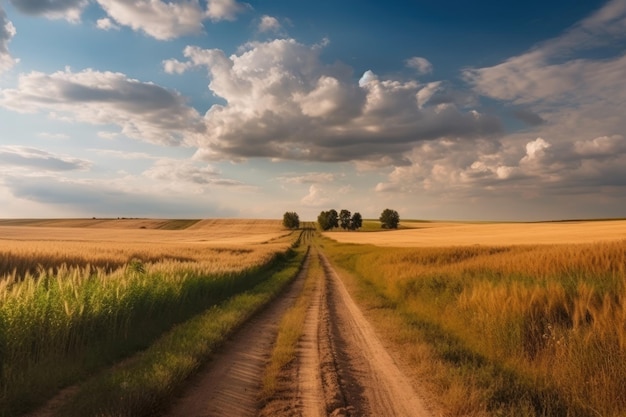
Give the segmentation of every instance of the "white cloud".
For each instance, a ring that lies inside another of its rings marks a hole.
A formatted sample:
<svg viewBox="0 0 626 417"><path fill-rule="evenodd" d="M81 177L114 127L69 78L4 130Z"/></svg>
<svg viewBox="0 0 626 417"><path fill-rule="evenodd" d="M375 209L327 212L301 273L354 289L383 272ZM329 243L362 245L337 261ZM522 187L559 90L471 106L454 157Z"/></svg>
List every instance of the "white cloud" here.
<svg viewBox="0 0 626 417"><path fill-rule="evenodd" d="M594 156L598 157L615 155L621 153L626 153L626 141L622 135L615 135L611 136L605 136L594 138L590 140L579 140L574 143L574 148L576 153L585 156Z"/></svg>
<svg viewBox="0 0 626 417"><path fill-rule="evenodd" d="M153 84L127 78L123 73L100 72L89 69L75 74L69 70L48 74L33 72L21 75L16 89L7 89L0 91L0 106L21 113L47 112L50 116L64 120L81 122L99 125L118 125L125 136L154 143L173 145L182 144L190 137L203 131L204 125L198 113L186 103L185 99L178 93Z"/></svg>
<svg viewBox="0 0 626 417"><path fill-rule="evenodd" d="M626 0L613 0L591 16L577 24L560 36L540 44L523 54L509 59L500 64L491 67L465 70L464 76L477 92L486 96L519 104L533 104L537 108L549 110L553 107L569 106L586 110L605 104L608 111L613 113L617 110L614 103L626 100L626 87L622 81L623 75L626 70L626 55L620 52L611 57L601 59L581 58L576 55L586 50L609 45L615 41L626 37Z"/></svg>
<svg viewBox="0 0 626 417"><path fill-rule="evenodd" d="M33 169L41 171L60 171L83 170L89 169L92 165L90 161L76 158L66 155L53 154L47 151L32 147L7 145L5 146L0 146L0 166L5 168L10 167L12 172L16 168L22 168L27 169L32 173Z"/></svg>
<svg viewBox="0 0 626 417"><path fill-rule="evenodd" d="M107 31L112 30L118 30L121 28L110 20L112 19L107 18L97 19L96 25L99 29Z"/></svg>
<svg viewBox="0 0 626 417"><path fill-rule="evenodd" d="M184 161L172 159L164 159L154 162L156 163L142 174L146 177L157 180L178 183L189 183L197 185L238 186L242 186L245 184L235 180L222 178L220 171L210 165L204 164L200 166L192 161Z"/></svg>
<svg viewBox="0 0 626 417"><path fill-rule="evenodd" d="M88 0L10 0L14 7L25 14L45 17L49 19L64 19L70 22L75 23L80 22L82 12L88 4Z"/></svg>
<svg viewBox="0 0 626 417"><path fill-rule="evenodd" d="M266 15L262 15L258 28L259 32L263 33L266 32L274 32L274 33L278 32L282 29L281 25L278 20L274 17Z"/></svg>
<svg viewBox="0 0 626 417"><path fill-rule="evenodd" d="M308 194L301 199L300 202L303 205L307 207L324 207L332 205L333 201L327 192L317 185L313 183L309 188Z"/></svg>
<svg viewBox="0 0 626 417"><path fill-rule="evenodd" d="M542 138L537 138L537 139L526 144L526 155L522 158L522 162L528 162L542 158L545 154L545 150L551 147L551 144L546 141Z"/></svg>
<svg viewBox="0 0 626 417"><path fill-rule="evenodd" d="M9 21L4 10L0 4L0 74L12 68L15 64L18 61L10 55L8 45L11 40L16 34L16 30L11 21Z"/></svg>
<svg viewBox="0 0 626 417"><path fill-rule="evenodd" d="M266 42L251 42L229 57L219 49L184 48L185 61L169 60L163 63L166 72L181 73L193 67L206 67L211 80L209 86L212 92L226 101L227 105L214 105L205 116L207 132L196 144L204 155L234 159L258 156L272 158L335 161L378 159L388 156L399 159L403 153L422 141L448 136L475 137L500 131L498 119L475 112L460 110L452 100L429 105L433 95L444 87L437 85L423 85L415 81L401 81L380 79L372 71L367 71L358 83L354 82L352 69L342 64L326 65L319 59L323 45L306 46L292 39L277 39ZM428 91L418 100L419 92L424 89Z"/></svg>
<svg viewBox="0 0 626 417"><path fill-rule="evenodd" d="M226 20L231 21L235 20L237 15L242 13L252 7L246 3L241 3L234 0L208 0L206 15L213 21L217 21Z"/></svg>
<svg viewBox="0 0 626 417"><path fill-rule="evenodd" d="M182 0L174 2L155 0L136 0L132 1L120 0L97 0L100 5L117 24L129 27L136 31L141 31L159 40L169 40L182 36L202 33L203 29L204 14L198 0Z"/></svg>
<svg viewBox="0 0 626 417"><path fill-rule="evenodd" d="M236 214L235 210L218 206L213 197L204 193L192 193L188 187L181 188L180 186L168 188L161 183L152 183L147 181L146 177L128 177L108 178L103 180L85 179L73 179L56 176L17 176L12 174L5 177L1 182L11 195L10 202L25 201L22 205L27 208L34 204L47 212L71 214L77 217L115 217L119 216L171 218L231 217Z"/></svg>
<svg viewBox="0 0 626 417"><path fill-rule="evenodd" d="M424 74L429 74L433 72L433 67L431 63L426 59L422 57L412 57L406 61L406 66L413 69L417 71L417 73L421 75Z"/></svg>

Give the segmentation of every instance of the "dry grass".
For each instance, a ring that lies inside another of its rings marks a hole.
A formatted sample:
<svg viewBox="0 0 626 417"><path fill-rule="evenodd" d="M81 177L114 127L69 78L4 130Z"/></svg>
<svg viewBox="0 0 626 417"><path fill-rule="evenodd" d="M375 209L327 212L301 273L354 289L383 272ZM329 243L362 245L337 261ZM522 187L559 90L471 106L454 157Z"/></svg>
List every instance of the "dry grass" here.
<svg viewBox="0 0 626 417"><path fill-rule="evenodd" d="M136 226L147 220L114 220L100 221L93 227L80 227L93 220L50 220L26 221L0 221L0 279L9 274L19 278L28 273L35 274L41 270L57 270L60 266L100 268L109 271L122 267L131 259L138 259L147 263L171 262L192 264L210 273L237 270L260 263L275 252L285 250L293 240L291 231L286 231L279 221L217 220L199 221L186 230L163 230L171 221L152 221L152 229L141 229ZM123 222L129 228L117 228ZM114 228L103 228L104 222ZM15 224L11 226L1 225L6 223Z"/></svg>
<svg viewBox="0 0 626 417"><path fill-rule="evenodd" d="M379 246L408 247L438 247L484 245L494 246L507 245L558 244L583 243L590 243L602 241L612 241L626 239L626 220L613 220L611 221L583 221L532 223L462 223L440 222L405 222L400 225L408 229L375 233L336 232L325 232L326 236L343 243L371 244Z"/></svg>
<svg viewBox="0 0 626 417"><path fill-rule="evenodd" d="M427 378L432 375L450 415L589 416L622 416L626 405L626 303L626 240L588 244L504 246L472 246L445 248L385 248L370 246L326 244L334 259L358 278L367 292L377 296L378 307L399 316L393 334L410 334L414 344L404 345L403 357L424 356L425 342L434 362L442 366L435 373L431 366L421 374ZM414 361L413 366L424 368L423 361Z"/></svg>

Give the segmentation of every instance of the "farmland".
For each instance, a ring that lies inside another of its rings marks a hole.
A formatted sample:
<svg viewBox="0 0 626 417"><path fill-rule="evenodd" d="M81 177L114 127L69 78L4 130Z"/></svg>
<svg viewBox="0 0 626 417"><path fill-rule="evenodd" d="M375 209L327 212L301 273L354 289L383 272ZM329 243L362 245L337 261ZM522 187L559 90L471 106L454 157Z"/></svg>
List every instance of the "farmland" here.
<svg viewBox="0 0 626 417"><path fill-rule="evenodd" d="M600 241L626 240L626 220L608 220L606 221L577 221L555 222L519 223L474 223L452 222L417 222L405 221L401 223L402 229L390 233L386 231L378 233L358 233L326 232L328 237L343 243L372 244L379 246L396 247L439 247L485 245L495 246L551 244L590 243ZM368 221L366 225L368 231L375 230L381 231L379 222Z"/></svg>
<svg viewBox="0 0 626 417"><path fill-rule="evenodd" d="M622 416L626 401L626 221L510 223L403 222L401 230L376 232L370 223L365 231L315 233L310 227L296 232L284 229L278 220L225 220L78 219L72 220L0 220L0 323L2 416L13 416L38 407L66 386L72 393L52 411L31 416L120 416L273 415L286 408L302 415L355 414L362 415L467 416ZM259 309L282 293L220 356L212 353ZM195 389L188 388L190 378L200 371ZM294 284L280 293L302 267Z"/></svg>
<svg viewBox="0 0 626 417"><path fill-rule="evenodd" d="M0 382L1 415L14 415L32 408L64 386L74 383L101 368L143 349L174 325L251 288L269 279L275 270L284 269L289 249L298 237L297 233L284 230L278 221L203 221L183 224L193 229L169 230L159 221L110 221L112 228L107 228L101 221L83 220L55 221L5 221L0 227L0 335L2 378Z"/></svg>
<svg viewBox="0 0 626 417"><path fill-rule="evenodd" d="M428 382L449 415L592 416L621 416L626 408L624 393L626 389L626 227L625 221L519 224L414 223L416 228L377 233L329 232L323 247L353 284L372 320L381 322L380 330L395 343L415 377ZM361 244L344 245L336 241Z"/></svg>

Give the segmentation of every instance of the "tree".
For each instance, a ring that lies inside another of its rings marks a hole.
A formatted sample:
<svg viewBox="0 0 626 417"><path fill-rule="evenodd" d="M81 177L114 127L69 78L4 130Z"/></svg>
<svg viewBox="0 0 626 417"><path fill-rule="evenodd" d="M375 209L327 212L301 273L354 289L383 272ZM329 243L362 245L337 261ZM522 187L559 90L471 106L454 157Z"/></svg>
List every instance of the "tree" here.
<svg viewBox="0 0 626 417"><path fill-rule="evenodd" d="M328 213L329 229L335 228L339 227L338 213L335 209L331 209Z"/></svg>
<svg viewBox="0 0 626 417"><path fill-rule="evenodd" d="M356 230L362 227L362 217L360 213L359 212L355 212L352 216L350 223L350 226L351 230Z"/></svg>
<svg viewBox="0 0 626 417"><path fill-rule="evenodd" d="M351 228L351 214L350 210L342 209L339 214L339 217L340 227L345 230Z"/></svg>
<svg viewBox="0 0 626 417"><path fill-rule="evenodd" d="M397 229L400 220L399 215L396 210L386 208L381 214L379 219L381 223L381 227L385 229Z"/></svg>
<svg viewBox="0 0 626 417"><path fill-rule="evenodd" d="M299 217L297 213L295 212L285 212L283 218L283 226L290 229L298 229L300 224Z"/></svg>
<svg viewBox="0 0 626 417"><path fill-rule="evenodd" d="M339 223L337 211L332 209L328 211L322 211L318 216L318 223L321 229L324 231L339 227Z"/></svg>

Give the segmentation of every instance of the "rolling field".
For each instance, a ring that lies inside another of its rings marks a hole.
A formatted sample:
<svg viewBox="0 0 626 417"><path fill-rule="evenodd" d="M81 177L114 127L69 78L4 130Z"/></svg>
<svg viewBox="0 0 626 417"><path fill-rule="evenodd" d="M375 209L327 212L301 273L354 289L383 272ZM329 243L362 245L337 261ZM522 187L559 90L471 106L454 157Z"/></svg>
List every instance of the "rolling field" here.
<svg viewBox="0 0 626 417"><path fill-rule="evenodd" d="M413 373L430 386L449 416L566 416L570 417L623 416L626 406L626 221L581 221L552 223L505 224L413 223L416 228L376 233L327 232L324 247L335 263L354 279L365 308L380 324L379 330L392 340Z"/></svg>
<svg viewBox="0 0 626 417"><path fill-rule="evenodd" d="M97 370L148 346L171 327L265 282L293 256L290 252L300 233L283 229L280 221L264 220L214 220L194 221L129 219L101 220L0 220L0 392L0 416L14 416L37 405L63 387L87 376ZM274 294L290 278L286 274L271 288ZM250 304L232 317L243 317L254 307ZM215 334L223 336L221 329Z"/></svg>
<svg viewBox="0 0 626 417"><path fill-rule="evenodd" d="M610 221L582 221L560 222L524 223L464 223L442 222L401 222L402 230L373 233L340 232L336 231L323 233L328 237L343 243L370 244L389 247L438 247L484 245L494 246L554 244L589 243L604 241L616 241L626 239L626 220L612 220Z"/></svg>

